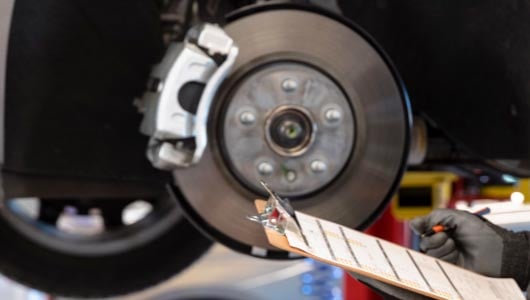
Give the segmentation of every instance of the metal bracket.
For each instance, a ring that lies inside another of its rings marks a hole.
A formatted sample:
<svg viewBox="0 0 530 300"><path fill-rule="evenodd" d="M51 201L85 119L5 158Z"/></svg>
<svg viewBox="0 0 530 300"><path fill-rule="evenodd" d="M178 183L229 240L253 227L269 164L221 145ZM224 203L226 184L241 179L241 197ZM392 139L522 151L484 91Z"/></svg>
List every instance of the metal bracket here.
<svg viewBox="0 0 530 300"><path fill-rule="evenodd" d="M206 129L210 108L217 90L230 71L238 55L238 48L234 45L233 41L219 26L211 24L204 24L200 27L191 29L183 43L173 43L169 46L166 54L161 63L154 67L152 71L148 89L141 99L142 110L145 114L139 131L151 137L147 149L147 156L155 168L166 170L189 166L197 163L201 158L207 143L207 133ZM196 114L187 110L181 106L180 91L188 83L206 84L200 97Z"/></svg>
<svg viewBox="0 0 530 300"><path fill-rule="evenodd" d="M266 189L269 194L269 198L266 205L264 210L259 215L253 216L248 216L247 219L259 223L265 227L269 228L281 234L285 234L285 230L290 219L295 219L294 211L288 202L286 202L270 189L265 182L261 181L261 185ZM287 209L281 204L287 204ZM288 212L289 209L292 210L292 213Z"/></svg>
<svg viewBox="0 0 530 300"><path fill-rule="evenodd" d="M272 191L264 181L260 181L260 183L269 195L264 211L257 215L253 216L246 216L251 221L256 222L267 228L271 229L284 236L287 229L294 227L300 234L306 246L310 247L307 239L304 233L302 232L300 224L296 216L296 213L293 207L291 206L290 201L279 196L276 192Z"/></svg>
<svg viewBox="0 0 530 300"><path fill-rule="evenodd" d="M257 215L253 216L248 216L247 219L261 224L265 227L272 229L279 233L283 235L285 232L289 220L293 220L296 224L297 222L295 212L290 203L287 199L283 199L275 192L271 190L265 182L259 181L263 188L270 194L263 212Z"/></svg>

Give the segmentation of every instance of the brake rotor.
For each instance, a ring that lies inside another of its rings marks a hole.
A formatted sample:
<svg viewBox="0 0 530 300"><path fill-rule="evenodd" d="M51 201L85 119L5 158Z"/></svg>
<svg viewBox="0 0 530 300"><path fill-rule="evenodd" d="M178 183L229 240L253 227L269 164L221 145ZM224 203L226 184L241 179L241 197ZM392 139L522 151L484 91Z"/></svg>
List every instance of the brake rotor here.
<svg viewBox="0 0 530 300"><path fill-rule="evenodd" d="M257 256L276 258L288 257L287 253L275 250L267 241L262 228L244 217L255 214L254 199L265 195L258 185L258 180L262 179L283 196L288 196L296 209L354 228L363 228L375 219L385 207L398 184L405 167L409 141L410 114L406 95L389 62L375 43L355 26L327 13L290 8L245 13L226 25L225 30L238 46L240 52L232 72L219 91L209 119L209 146L197 166L173 172L180 194L183 208L193 222L214 238L235 250Z"/></svg>

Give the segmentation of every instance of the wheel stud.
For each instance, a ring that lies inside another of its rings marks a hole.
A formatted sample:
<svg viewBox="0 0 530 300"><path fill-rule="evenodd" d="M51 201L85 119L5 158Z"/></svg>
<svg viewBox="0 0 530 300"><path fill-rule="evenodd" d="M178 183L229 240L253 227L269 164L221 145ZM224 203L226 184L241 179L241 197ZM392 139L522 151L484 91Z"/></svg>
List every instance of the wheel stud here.
<svg viewBox="0 0 530 300"><path fill-rule="evenodd" d="M274 170L273 166L270 163L266 162L261 162L258 166L258 171L261 175L266 176L268 176L272 174Z"/></svg>
<svg viewBox="0 0 530 300"><path fill-rule="evenodd" d="M339 122L342 116L341 112L337 109L333 108L326 110L325 115L326 120L331 123L334 123Z"/></svg>
<svg viewBox="0 0 530 300"><path fill-rule="evenodd" d="M288 78L282 82L282 89L286 92L292 92L296 90L298 86L298 83L294 79Z"/></svg>
<svg viewBox="0 0 530 300"><path fill-rule="evenodd" d="M256 120L256 116L251 112L249 111L245 111L241 113L239 118L240 122L244 125L249 126L254 124Z"/></svg>
<svg viewBox="0 0 530 300"><path fill-rule="evenodd" d="M311 171L314 173L321 173L327 170L327 166L323 161L319 160L315 160L310 163L310 165Z"/></svg>

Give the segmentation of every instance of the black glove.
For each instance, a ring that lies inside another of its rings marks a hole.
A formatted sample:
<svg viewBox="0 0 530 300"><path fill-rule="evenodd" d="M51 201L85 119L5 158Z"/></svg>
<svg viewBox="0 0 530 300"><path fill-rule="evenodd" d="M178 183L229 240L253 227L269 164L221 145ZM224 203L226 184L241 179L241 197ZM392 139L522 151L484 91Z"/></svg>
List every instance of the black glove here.
<svg viewBox="0 0 530 300"><path fill-rule="evenodd" d="M439 209L426 216L417 218L410 222L412 229L420 235L436 225L443 225L447 228L453 228L449 231L437 233L431 236L422 236L420 244L421 250L427 254L490 277L507 277L514 278L522 289L526 291L529 281L530 253L529 232L514 232L506 230L491 223L483 218L467 212L447 209Z"/></svg>

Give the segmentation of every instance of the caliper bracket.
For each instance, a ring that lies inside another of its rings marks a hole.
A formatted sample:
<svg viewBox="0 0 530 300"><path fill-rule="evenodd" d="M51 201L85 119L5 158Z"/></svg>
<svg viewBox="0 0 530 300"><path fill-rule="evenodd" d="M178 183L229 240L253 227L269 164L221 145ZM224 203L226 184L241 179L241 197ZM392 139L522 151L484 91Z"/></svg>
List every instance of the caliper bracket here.
<svg viewBox="0 0 530 300"><path fill-rule="evenodd" d="M197 163L201 158L207 145L207 123L211 105L218 88L230 71L235 62L239 50L234 44L232 39L218 26L213 24L205 24L190 29L184 42L171 44L160 64L156 65L152 70L149 87L142 98L142 103L144 115L140 130L144 134L150 136L147 151L147 156L155 168L166 170L189 166ZM179 92L187 83L197 83L205 85L199 100L196 112L186 110L181 104L182 96Z"/></svg>

